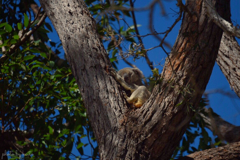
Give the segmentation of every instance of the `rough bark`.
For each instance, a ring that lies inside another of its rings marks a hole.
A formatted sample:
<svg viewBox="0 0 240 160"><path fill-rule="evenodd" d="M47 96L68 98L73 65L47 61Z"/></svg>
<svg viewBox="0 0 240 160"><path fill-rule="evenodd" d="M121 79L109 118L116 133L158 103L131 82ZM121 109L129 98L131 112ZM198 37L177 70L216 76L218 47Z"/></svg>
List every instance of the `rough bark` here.
<svg viewBox="0 0 240 160"><path fill-rule="evenodd" d="M191 14L185 13L180 31L172 52L167 61L164 70L162 83L156 86L150 98L142 108L134 110L128 107L115 80L109 74L110 62L102 44L97 35L95 22L83 1L84 0L39 0L58 33L63 45L66 55L78 84L99 146L100 159L142 159L146 160L151 159L169 159L182 137L193 113L192 109L196 107L210 77L217 54L222 34L222 30L218 27L204 15L205 10L202 4L202 0L187 1L187 6ZM219 14L222 16L229 13L229 0L212 0Z"/></svg>
<svg viewBox="0 0 240 160"><path fill-rule="evenodd" d="M221 44L220 46L218 55L217 60L216 60L220 68L227 79L231 87L240 98L240 47L234 37L230 36L225 33L224 33L222 37Z"/></svg>
<svg viewBox="0 0 240 160"><path fill-rule="evenodd" d="M225 146L216 148L209 149L202 151L196 152L185 157L178 159L181 160L238 160L240 159L239 154L240 146L240 142L236 142L236 143L229 144Z"/></svg>

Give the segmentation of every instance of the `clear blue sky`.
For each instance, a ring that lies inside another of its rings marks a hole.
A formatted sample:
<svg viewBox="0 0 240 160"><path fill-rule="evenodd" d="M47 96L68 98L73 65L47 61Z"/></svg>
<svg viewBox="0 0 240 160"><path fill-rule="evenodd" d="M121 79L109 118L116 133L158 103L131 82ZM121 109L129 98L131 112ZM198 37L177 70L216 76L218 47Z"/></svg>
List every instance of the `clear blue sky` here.
<svg viewBox="0 0 240 160"><path fill-rule="evenodd" d="M240 125L240 98L233 98L217 93L211 95L209 95L210 101L210 105L216 113L220 115L223 119L235 125ZM163 32L167 30L171 26L175 20L177 16L174 11L178 11L176 4L176 0L164 0L164 4L167 15L166 17L162 17L160 8L155 6L154 19L153 17L154 23L154 27L157 32ZM214 90L216 89L220 89L224 91L234 93L230 88L230 86L227 81L225 77L222 73L217 64L215 64L210 81L209 82L206 91ZM150 33L148 26L149 24L149 11L143 11L141 12L136 12L137 23L142 25L139 28L140 34L143 35ZM166 56L164 52L159 48L148 52L149 57L160 71L161 71L164 64L164 59ZM237 24L240 25L240 0L232 0L231 2L232 20L235 25ZM150 76L151 72L144 59L140 59L134 64L142 70L145 76ZM172 45L174 44L180 28L181 22L179 22L174 29L169 35L166 40L168 42ZM159 45L159 41L152 37L148 37L143 39L144 44L146 49ZM143 7L148 5L150 1L137 0L134 7ZM58 37L56 33L51 33L50 36L53 41L59 41ZM125 64L121 59L118 66L119 69L126 67L130 67ZM128 21L129 25L134 25L129 18Z"/></svg>

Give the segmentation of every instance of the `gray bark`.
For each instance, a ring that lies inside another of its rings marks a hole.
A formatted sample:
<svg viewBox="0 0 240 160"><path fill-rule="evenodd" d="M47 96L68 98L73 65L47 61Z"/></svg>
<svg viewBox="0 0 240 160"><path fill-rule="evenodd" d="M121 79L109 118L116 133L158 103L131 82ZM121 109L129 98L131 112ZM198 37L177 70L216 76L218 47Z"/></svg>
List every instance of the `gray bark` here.
<svg viewBox="0 0 240 160"><path fill-rule="evenodd" d="M234 37L230 36L225 33L224 33L222 37L221 44L220 46L218 55L217 60L216 60L220 68L227 79L231 87L240 98L240 47Z"/></svg>

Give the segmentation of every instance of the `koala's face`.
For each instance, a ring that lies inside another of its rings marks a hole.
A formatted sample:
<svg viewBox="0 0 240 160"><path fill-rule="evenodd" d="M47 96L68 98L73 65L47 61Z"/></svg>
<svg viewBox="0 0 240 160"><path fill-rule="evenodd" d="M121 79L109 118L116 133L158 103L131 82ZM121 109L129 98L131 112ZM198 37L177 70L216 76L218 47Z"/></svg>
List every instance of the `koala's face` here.
<svg viewBox="0 0 240 160"><path fill-rule="evenodd" d="M124 77L123 75L125 82L128 82L126 83L131 84L135 81L133 80L134 78L134 74L133 76L132 72L127 72L129 73L124 74Z"/></svg>
<svg viewBox="0 0 240 160"><path fill-rule="evenodd" d="M142 76L139 71L133 69L131 75L132 82L136 82L140 80L141 80Z"/></svg>
<svg viewBox="0 0 240 160"><path fill-rule="evenodd" d="M136 82L141 81L141 75L139 75L139 72L132 70L132 71L125 74L124 77L125 82L127 82L129 84L136 84Z"/></svg>
<svg viewBox="0 0 240 160"><path fill-rule="evenodd" d="M133 85L131 84L142 85L141 79L143 78L143 74L142 73L139 69L133 68L125 68L123 69L118 72L124 80L127 83Z"/></svg>

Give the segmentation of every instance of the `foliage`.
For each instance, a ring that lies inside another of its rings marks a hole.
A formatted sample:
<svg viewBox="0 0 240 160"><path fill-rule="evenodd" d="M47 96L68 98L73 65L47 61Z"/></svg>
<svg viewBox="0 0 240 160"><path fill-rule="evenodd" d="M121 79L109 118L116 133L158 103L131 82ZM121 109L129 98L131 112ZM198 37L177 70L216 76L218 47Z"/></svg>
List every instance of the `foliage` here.
<svg viewBox="0 0 240 160"><path fill-rule="evenodd" d="M0 25L1 57L0 87L1 93L0 105L1 111L1 126L4 132L18 132L16 147L9 146L5 145L4 151L10 150L14 150L25 153L25 158L37 159L44 159L48 158L59 159L70 156L72 152L72 147L76 146L82 156L84 156L83 147L87 145L82 142L82 138L86 137L88 132L93 137L89 122L86 116L86 111L84 107L76 81L66 60L58 59L53 53L52 48L56 46L55 53L60 53L61 45L54 42L50 42L51 48L46 46L45 42L49 41L48 34L52 29L48 23L44 23L34 34L34 40L28 39L18 48L10 54L11 47L18 45L21 41L22 36L18 34L23 30L23 35L33 29L36 25L29 18L31 14L28 9L23 11L20 9L23 1L18 4L11 1L4 1L1 19L2 23ZM14 137L6 137L3 133L0 139L14 139ZM3 58L4 52L7 57ZM21 146L25 146L23 151ZM26 142L26 136L28 139ZM11 10L13 8L16 10Z"/></svg>

